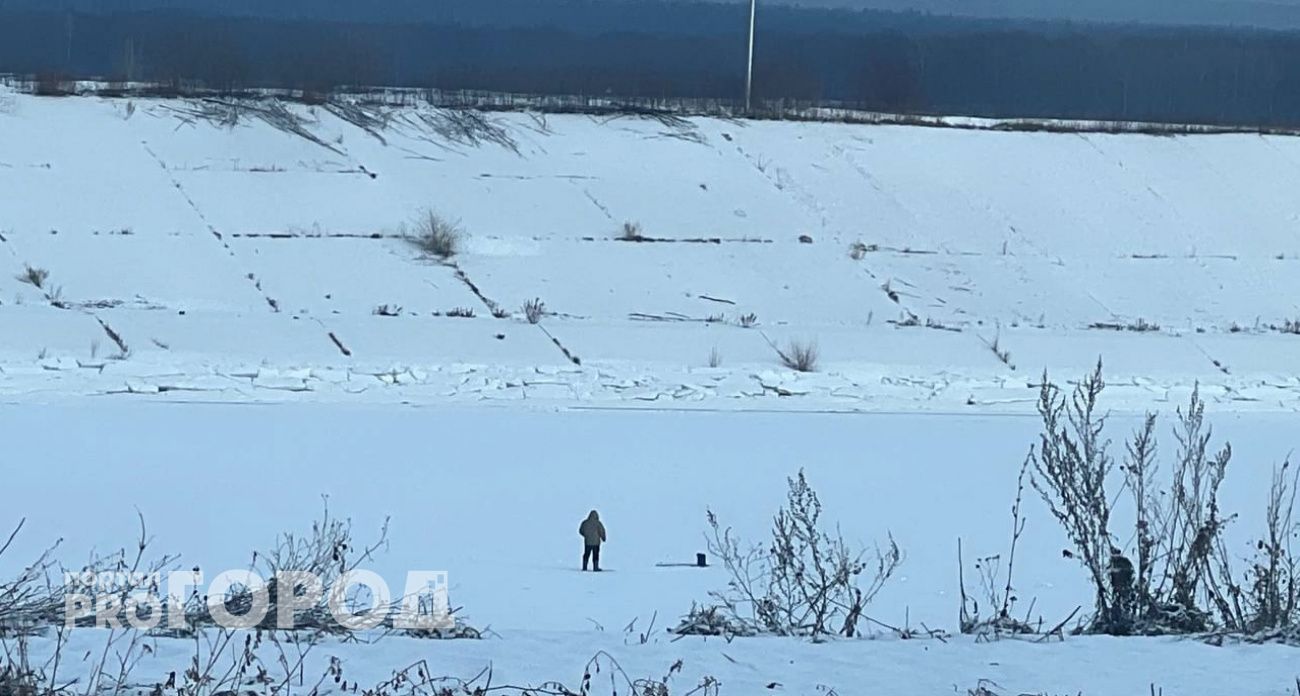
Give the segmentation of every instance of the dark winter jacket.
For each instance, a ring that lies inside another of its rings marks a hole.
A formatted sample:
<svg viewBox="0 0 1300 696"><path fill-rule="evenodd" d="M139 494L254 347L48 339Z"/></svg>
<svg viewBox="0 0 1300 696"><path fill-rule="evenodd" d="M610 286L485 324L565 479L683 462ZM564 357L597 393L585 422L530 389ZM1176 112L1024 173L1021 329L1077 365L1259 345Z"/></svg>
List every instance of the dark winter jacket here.
<svg viewBox="0 0 1300 696"><path fill-rule="evenodd" d="M588 546L598 546L606 540L606 532L597 512L598 511L592 510L587 518L581 524L577 532L584 538L584 543Z"/></svg>

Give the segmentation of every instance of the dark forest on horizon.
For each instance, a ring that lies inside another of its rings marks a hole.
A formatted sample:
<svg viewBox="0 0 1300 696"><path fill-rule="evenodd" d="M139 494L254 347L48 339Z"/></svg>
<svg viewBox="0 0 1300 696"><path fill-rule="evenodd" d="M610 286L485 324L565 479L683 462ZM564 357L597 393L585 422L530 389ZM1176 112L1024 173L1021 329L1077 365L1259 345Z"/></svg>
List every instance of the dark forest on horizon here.
<svg viewBox="0 0 1300 696"><path fill-rule="evenodd" d="M500 0L490 14L481 0L454 0L438 4L441 14L415 23L378 14L374 20L218 15L176 9L128 10L129 0L105 0L73 10L18 9L0 0L0 73L196 84L216 89L276 87L324 92L339 86L429 87L543 94L741 99L744 87L747 7L727 4L670 3ZM920 14L769 7L760 16L755 63L755 100L793 99L904 113L1202 123L1248 126L1300 126L1300 34L1238 28L1200 28L958 19Z"/></svg>

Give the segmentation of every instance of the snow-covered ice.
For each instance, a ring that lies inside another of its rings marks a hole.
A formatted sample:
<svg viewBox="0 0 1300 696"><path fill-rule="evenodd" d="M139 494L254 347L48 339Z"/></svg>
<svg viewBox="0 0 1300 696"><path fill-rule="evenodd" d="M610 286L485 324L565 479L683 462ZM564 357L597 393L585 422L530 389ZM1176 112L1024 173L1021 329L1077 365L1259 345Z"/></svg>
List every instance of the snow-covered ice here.
<svg viewBox="0 0 1300 696"><path fill-rule="evenodd" d="M657 562L690 560L703 548L706 509L752 539L763 534L784 493L784 476L801 466L821 492L828 516L854 540L870 544L890 532L907 554L902 571L871 606L871 617L890 624L954 630L958 606L956 541L972 556L1005 552L1010 526L1009 505L1020 460L1037 426L1032 418L997 416L576 411L320 404L278 405L105 403L87 399L71 404L8 406L0 410L0 430L6 443L6 485L27 500L12 507L30 520L6 560L30 558L47 539L63 536L67 558L117 547L136 533L135 507L147 518L155 548L181 554L181 567L241 568L282 529L305 529L327 493L333 511L351 516L358 541L375 538L386 515L392 516L389 544L371 567L397 585L408 568L448 570L452 600L474 622L500 634L480 645L386 639L379 665L357 646L327 645L320 654L342 654L357 674L378 677L434 649L440 670L468 678L488 663L513 679L576 678L585 659L602 648L647 677L684 658L692 674L712 674L740 694L777 680L793 693L815 693L819 683L843 693L949 693L991 678L1009 693L1143 693L1152 682L1172 693L1286 694L1296 673L1294 647L1209 647L1190 640L1071 638L1060 644L974 644L967 636L940 641L899 641L889 635L817 649L782 639L679 640L657 632L647 646L622 630L635 620L637 630L662 629L726 580L721 569L659 568ZM1224 488L1223 507L1246 513L1233 526L1234 544L1259 524L1257 503L1271 463L1293 444L1290 416L1256 414L1216 418L1220 435L1236 444L1237 469ZM1017 591L1048 617L1062 617L1088 597L1087 581L1077 563L1060 555L1067 541L1032 499L1017 574ZM595 504L609 528L604 575L578 573L577 521ZM1120 418L1113 426L1126 431L1135 421ZM148 664L168 665L162 652Z"/></svg>
<svg viewBox="0 0 1300 696"><path fill-rule="evenodd" d="M196 103L169 100L45 99L6 93L0 113L0 454L9 518L28 522L0 564L7 573L58 537L68 561L131 542L140 510L159 548L205 568L242 567L279 532L306 527L326 495L362 539L392 515L390 541L374 568L390 578L412 569L447 569L454 605L498 635L485 641L326 644L313 660L339 655L363 686L434 653L438 671L470 678L490 662L503 683L579 678L589 656L606 649L635 676L660 675L680 657L683 685L711 673L728 693L870 694L966 693L986 679L992 693L1130 694L1293 694L1300 668L1294 648L1154 639L1070 638L1062 643L860 640L814 645L779 639L637 641L624 626L664 628L726 580L718 569L656 568L703 552L706 509L751 538L761 537L784 496L785 477L804 467L832 517L852 540L870 544L892 533L907 556L900 574L873 602L873 619L957 631L957 538L971 557L1005 551L1017 472L1038 427L1032 411L1042 370L1066 381L1105 359L1116 440L1149 408L1171 414L1199 383L1217 432L1236 448L1222 506L1242 513L1229 538L1244 545L1274 465L1295 447L1299 387L1300 305L1300 140L1281 136L1045 134L894 126L492 114L485 117L506 143L445 138L433 109L389 110L390 128L371 134L322 107L293 106L310 138L246 115L231 127L195 115ZM1091 599L1082 569L1060 553L1068 544L1036 497L1029 501L1016 589L1051 619ZM402 225L427 206L464 225L463 251L447 263L427 259L401 237ZM574 529L588 508L599 507L610 533L603 576L577 573ZM811 375L785 369L772 347L815 341L821 366ZM166 671L188 661L187 648L165 642L139 668ZM551 314L530 325L520 306L539 297ZM640 222L648 241L619 241L624 221ZM50 272L40 289L18 279L28 266ZM85 630L76 647L100 640Z"/></svg>

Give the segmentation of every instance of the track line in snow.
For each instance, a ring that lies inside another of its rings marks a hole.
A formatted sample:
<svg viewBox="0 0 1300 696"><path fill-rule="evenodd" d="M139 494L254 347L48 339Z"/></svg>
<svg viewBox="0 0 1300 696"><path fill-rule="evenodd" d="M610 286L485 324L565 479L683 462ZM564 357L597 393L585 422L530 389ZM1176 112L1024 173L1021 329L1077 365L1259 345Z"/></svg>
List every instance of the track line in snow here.
<svg viewBox="0 0 1300 696"><path fill-rule="evenodd" d="M827 233L830 223L828 210L819 197L803 187L789 171L775 162L752 154L737 142L736 150L742 158L779 191L820 221L820 233ZM884 291L890 301L898 306L908 321L920 321L917 312L903 302L904 295L891 287L894 282L905 285L912 290L905 295L933 307L945 307L950 304L945 297L907 281L895 273L875 273L870 268L863 266L867 277L878 290ZM830 156L839 158L849 166L865 183L883 194L883 189L877 180L841 146L835 146ZM947 249L938 249L931 252L920 252L907 248L899 250L899 258L910 257L926 253L966 256L967 252L953 252ZM891 196L889 197L895 206L915 222L919 223L915 214ZM887 279L883 285L879 284L879 279L883 274Z"/></svg>
<svg viewBox="0 0 1300 696"><path fill-rule="evenodd" d="M17 250L4 233L0 230L0 246L7 250L15 262L20 260Z"/></svg>
<svg viewBox="0 0 1300 696"><path fill-rule="evenodd" d="M829 222L827 210L817 197L808 193L793 180L789 176L786 170L770 160L764 161L762 157L752 156L744 147L737 143L736 151L757 173L780 193L791 198L817 221L816 228L820 236L826 232Z"/></svg>
<svg viewBox="0 0 1300 696"><path fill-rule="evenodd" d="M328 336L335 345L345 357L352 357L352 351L346 347L333 331L328 332Z"/></svg>
<svg viewBox="0 0 1300 696"><path fill-rule="evenodd" d="M454 262L444 262L445 265L453 269L455 277L463 283L484 305L494 318L505 318L503 308L496 302L487 296L459 265ZM581 365L581 359L538 322L537 326L560 351L567 361L575 365Z"/></svg>
<svg viewBox="0 0 1300 696"><path fill-rule="evenodd" d="M338 349L343 356L349 358L353 357L353 353L339 337L337 332L329 327L319 318L313 316L309 318L314 322L325 332L327 337L334 347Z"/></svg>
<svg viewBox="0 0 1300 696"><path fill-rule="evenodd" d="M500 318L503 310L499 304L485 295L481 290L477 284L473 282L465 272L457 263L448 261L443 264L453 270L454 276L466 286L483 304L494 318Z"/></svg>
<svg viewBox="0 0 1300 696"><path fill-rule="evenodd" d="M124 339L121 334L117 331L102 318L96 314L90 313L93 318L97 321L108 337L119 348L119 355L124 358L130 354L130 349L128 344Z"/></svg>
<svg viewBox="0 0 1300 696"><path fill-rule="evenodd" d="M1193 337L1183 337L1187 340L1209 361L1213 364L1215 368L1225 375L1231 375L1230 366L1213 356L1209 351L1205 349L1203 345Z"/></svg>
<svg viewBox="0 0 1300 696"><path fill-rule="evenodd" d="M584 186L581 190L584 195L597 209L601 211L604 216L611 221L615 220L608 207L601 202ZM571 180L571 183L577 184Z"/></svg>
<svg viewBox="0 0 1300 696"><path fill-rule="evenodd" d="M146 152L163 170L175 189L182 197L200 220L232 259L238 260L238 255L223 235L210 221L179 180L150 146L147 141L142 140L141 145ZM256 290L264 299L274 313L280 313L279 302L263 290L261 282L254 273L250 272L244 277L251 282Z"/></svg>
<svg viewBox="0 0 1300 696"><path fill-rule="evenodd" d="M575 365L581 366L581 359L575 354L570 351L564 344L539 322L536 326L540 329L561 352L568 361Z"/></svg>

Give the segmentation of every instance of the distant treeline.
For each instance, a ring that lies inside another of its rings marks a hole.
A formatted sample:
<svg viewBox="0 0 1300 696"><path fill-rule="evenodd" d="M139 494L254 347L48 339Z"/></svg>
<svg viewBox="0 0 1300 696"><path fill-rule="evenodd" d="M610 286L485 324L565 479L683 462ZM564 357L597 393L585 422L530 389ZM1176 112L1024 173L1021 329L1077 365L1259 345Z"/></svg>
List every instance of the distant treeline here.
<svg viewBox="0 0 1300 696"><path fill-rule="evenodd" d="M153 10L178 10L224 16L400 24L417 23L502 27L560 26L581 33L619 31L631 26L648 33L713 32L732 25L736 10L747 11L748 0L0 0L0 9L45 10L52 8L99 14ZM1300 29L1300 6L1292 0L1086 0L1071 2L1057 0L758 0L763 17L791 30L828 30L895 29L921 18L931 29L942 16L970 18L1010 18L1088 22L1133 22L1171 26L1245 26L1275 29ZM819 11L788 11L783 5L823 8ZM874 12L842 11L846 8L871 8ZM690 5L683 16L681 5Z"/></svg>
<svg viewBox="0 0 1300 696"><path fill-rule="evenodd" d="M281 87L323 92L346 84L619 96L742 98L744 85L746 8L736 5L552 2L545 18L490 24L466 8L457 24L456 7L474 8L479 0L440 3L452 18L444 23L212 16L178 10L96 12L5 9L0 0L0 72L196 84L218 89ZM755 55L755 98L836 102L867 109L908 113L1202 123L1251 126L1300 126L1300 34L1231 29L1157 28L963 20L908 14L766 8Z"/></svg>

